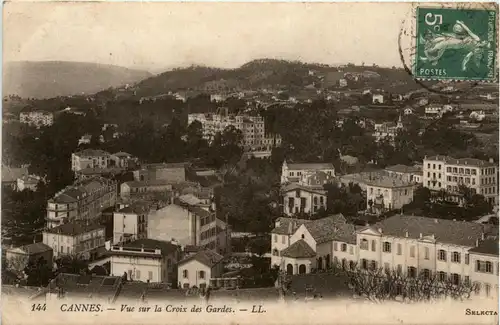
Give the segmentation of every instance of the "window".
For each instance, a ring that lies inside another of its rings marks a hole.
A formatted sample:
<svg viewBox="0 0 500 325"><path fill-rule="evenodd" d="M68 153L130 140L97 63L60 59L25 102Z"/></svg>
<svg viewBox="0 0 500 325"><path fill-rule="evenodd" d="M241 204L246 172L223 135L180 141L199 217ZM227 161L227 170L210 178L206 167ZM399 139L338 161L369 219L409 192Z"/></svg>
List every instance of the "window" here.
<svg viewBox="0 0 500 325"><path fill-rule="evenodd" d="M205 272L203 271L199 271L199 278L201 279L205 279Z"/></svg>
<svg viewBox="0 0 500 325"><path fill-rule="evenodd" d="M346 252L347 250L347 244L343 243L341 245L341 250L342 252Z"/></svg>
<svg viewBox="0 0 500 325"><path fill-rule="evenodd" d="M279 251L276 249L274 249L273 252L273 256L279 256Z"/></svg>
<svg viewBox="0 0 500 325"><path fill-rule="evenodd" d="M487 261L486 262L484 261L477 260L476 263L476 272L489 273L493 274L493 266L491 262Z"/></svg>
<svg viewBox="0 0 500 325"><path fill-rule="evenodd" d="M362 259L361 262L361 268L366 270L368 267L367 261L366 259Z"/></svg>
<svg viewBox="0 0 500 325"><path fill-rule="evenodd" d="M136 276L135 280L140 280L140 270L136 270Z"/></svg>
<svg viewBox="0 0 500 325"><path fill-rule="evenodd" d="M376 270L377 268L377 262L373 260L372 260L370 264L370 269L372 270Z"/></svg>
<svg viewBox="0 0 500 325"><path fill-rule="evenodd" d="M402 255L402 247L400 243L398 243L397 246L397 255Z"/></svg>
<svg viewBox="0 0 500 325"><path fill-rule="evenodd" d="M183 278L188 278L188 270L183 270Z"/></svg>
<svg viewBox="0 0 500 325"><path fill-rule="evenodd" d="M415 246L411 246L410 249L410 257L414 258L415 256Z"/></svg>
<svg viewBox="0 0 500 325"><path fill-rule="evenodd" d="M486 297L490 297L491 291L491 285L487 283L485 283L485 291Z"/></svg>
<svg viewBox="0 0 500 325"><path fill-rule="evenodd" d="M338 249L338 244L339 243L335 242L334 241L333 246L334 251L337 251Z"/></svg>
<svg viewBox="0 0 500 325"><path fill-rule="evenodd" d="M397 274L400 275L402 274L402 265L398 264L397 267Z"/></svg>
<svg viewBox="0 0 500 325"><path fill-rule="evenodd" d="M282 244L285 244L286 242L286 236L282 236Z"/></svg>
<svg viewBox="0 0 500 325"><path fill-rule="evenodd" d="M417 274L416 269L416 268L411 266L407 268L408 272L408 276L412 278L415 278Z"/></svg>
<svg viewBox="0 0 500 325"><path fill-rule="evenodd" d="M438 253L438 260L441 261L446 261L446 251L442 250L439 250Z"/></svg>
<svg viewBox="0 0 500 325"><path fill-rule="evenodd" d="M371 243L371 250L375 252L376 250L376 244L375 240L372 240Z"/></svg>
<svg viewBox="0 0 500 325"><path fill-rule="evenodd" d="M350 245L349 250L350 255L354 255L354 248L355 247L351 246Z"/></svg>
<svg viewBox="0 0 500 325"><path fill-rule="evenodd" d="M276 235L274 235L274 241L275 243L278 242L278 236Z"/></svg>
<svg viewBox="0 0 500 325"><path fill-rule="evenodd" d="M424 259L429 260L429 256L430 254L429 249L428 247L424 247Z"/></svg>
<svg viewBox="0 0 500 325"><path fill-rule="evenodd" d="M465 276L464 278L464 282L466 285L470 285L470 277L469 276Z"/></svg>
<svg viewBox="0 0 500 325"><path fill-rule="evenodd" d="M390 253L391 251L391 243L386 241L386 242L383 243L383 252Z"/></svg>
<svg viewBox="0 0 500 325"><path fill-rule="evenodd" d="M460 283L460 275L456 273L452 273L451 276L451 280L454 285L459 285Z"/></svg>
<svg viewBox="0 0 500 325"><path fill-rule="evenodd" d="M422 272L422 274L425 279L429 279L431 275L431 271L428 269L423 269Z"/></svg>
<svg viewBox="0 0 500 325"><path fill-rule="evenodd" d="M368 240L364 239L361 239L360 244L360 249L363 250L368 250Z"/></svg>
<svg viewBox="0 0 500 325"><path fill-rule="evenodd" d="M304 239L305 237L305 235L303 233L301 236L301 239Z"/></svg>
<svg viewBox="0 0 500 325"><path fill-rule="evenodd" d="M456 263L460 263L461 261L461 254L458 252L453 252L452 255L452 262Z"/></svg>
<svg viewBox="0 0 500 325"><path fill-rule="evenodd" d="M438 280L443 282L446 281L447 276L446 272L440 271L438 273Z"/></svg>

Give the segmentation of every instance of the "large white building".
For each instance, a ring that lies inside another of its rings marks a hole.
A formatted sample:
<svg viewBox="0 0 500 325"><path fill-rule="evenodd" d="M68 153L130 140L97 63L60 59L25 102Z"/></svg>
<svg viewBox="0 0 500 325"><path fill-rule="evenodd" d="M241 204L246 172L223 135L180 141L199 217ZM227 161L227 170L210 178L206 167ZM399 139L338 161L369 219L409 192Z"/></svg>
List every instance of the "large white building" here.
<svg viewBox="0 0 500 325"><path fill-rule="evenodd" d="M39 111L20 112L20 122L23 123L27 124L31 126L34 126L38 128L44 126L49 126L53 124L54 122L54 118L53 113L44 111L37 110Z"/></svg>
<svg viewBox="0 0 500 325"><path fill-rule="evenodd" d="M445 190L450 194L459 197L459 185L464 185L472 190L477 194L482 194L490 204L498 204L498 166L492 160L486 161L470 158L464 158L458 159L447 156L438 156L425 157L423 163L423 185L433 191Z"/></svg>
<svg viewBox="0 0 500 325"><path fill-rule="evenodd" d="M396 209L401 209L403 206L412 202L415 184L409 182L405 179L381 176L367 181L366 187L367 210L377 213L377 214Z"/></svg>
<svg viewBox="0 0 500 325"><path fill-rule="evenodd" d="M79 181L71 185L56 193L54 197L48 200L47 205L47 224L48 228L57 226L69 221L78 219L83 220L89 220L97 218L101 216L104 209L115 206L117 197L117 182L102 178L92 178Z"/></svg>
<svg viewBox="0 0 500 325"><path fill-rule="evenodd" d="M150 210L150 203L140 202L135 202L113 213L113 244L117 244L147 238L147 233L148 217Z"/></svg>
<svg viewBox="0 0 500 325"><path fill-rule="evenodd" d="M111 156L109 153L102 150L90 149L87 149L72 153L71 161L72 171L78 171L89 168L98 168L103 169L107 168L111 166Z"/></svg>
<svg viewBox="0 0 500 325"><path fill-rule="evenodd" d="M54 257L56 258L66 255L72 255L77 256L83 254L83 257L87 259L97 257L97 249L104 246L105 242L105 226L95 223L89 223L81 221L74 221L52 228L46 229L43 233L43 243L52 248Z"/></svg>
<svg viewBox="0 0 500 325"><path fill-rule="evenodd" d="M330 268L332 263L353 269L356 265L362 269L383 269L394 270L412 277L421 274L437 275L438 279L460 283L461 281L474 282L481 285L476 294L486 296L498 291L498 240L494 241L486 238L487 231L486 226L478 223L428 218L419 216L395 215L372 226L360 227L346 223L341 214L313 221L290 218L278 218L271 237L272 264L277 265L289 274L309 273L314 269Z"/></svg>
<svg viewBox="0 0 500 325"><path fill-rule="evenodd" d="M215 114L207 114L200 113L196 114L188 114L188 125L195 121L199 121L201 123L203 130L203 138L210 142L214 139L216 133L220 132L221 133L229 126L233 126L242 132L243 138L243 143L244 147L253 151L270 151L273 147L280 146L282 140L280 135L274 134L266 134L264 118L260 116L241 115Z"/></svg>
<svg viewBox="0 0 500 325"><path fill-rule="evenodd" d="M127 279L131 281L138 281L154 283L174 283L177 277L175 267L179 259L180 253L179 247L175 243L149 239L139 239L134 241L108 247L107 254L110 258L110 264L111 266L110 275L119 276L127 275Z"/></svg>

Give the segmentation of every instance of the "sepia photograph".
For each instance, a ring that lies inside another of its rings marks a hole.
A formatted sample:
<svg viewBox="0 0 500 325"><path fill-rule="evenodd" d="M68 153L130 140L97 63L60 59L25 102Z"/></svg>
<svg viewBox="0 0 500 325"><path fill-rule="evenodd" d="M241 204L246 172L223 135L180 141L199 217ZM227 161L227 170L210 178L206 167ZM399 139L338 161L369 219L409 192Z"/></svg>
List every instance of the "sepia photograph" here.
<svg viewBox="0 0 500 325"><path fill-rule="evenodd" d="M499 324L499 162L498 3L479 2L314 2L12 2L3 2L2 40L1 313L4 324L432 324Z"/></svg>

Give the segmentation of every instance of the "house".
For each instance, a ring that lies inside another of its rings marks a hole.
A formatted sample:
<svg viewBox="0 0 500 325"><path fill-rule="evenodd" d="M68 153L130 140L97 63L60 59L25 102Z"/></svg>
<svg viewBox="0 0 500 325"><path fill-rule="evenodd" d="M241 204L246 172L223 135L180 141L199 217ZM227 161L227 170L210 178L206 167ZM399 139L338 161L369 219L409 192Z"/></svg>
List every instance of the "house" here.
<svg viewBox="0 0 500 325"><path fill-rule="evenodd" d="M106 253L110 258L111 269L110 274L114 276L122 276L127 273L127 280L132 281L171 283L176 280L176 272L175 267L179 258L180 249L175 242L164 241L142 238L131 242L110 246Z"/></svg>
<svg viewBox="0 0 500 325"><path fill-rule="evenodd" d="M174 203L150 212L148 219L148 238L160 240L169 240L173 238L182 247L190 245L204 247L215 251L223 255L230 252L230 239L231 229L229 225L218 217L213 210L187 204L175 198Z"/></svg>
<svg viewBox="0 0 500 325"><path fill-rule="evenodd" d="M111 161L111 155L107 152L102 150L90 149L86 149L71 154L71 169L75 172L88 168L99 168L104 169L112 166Z"/></svg>
<svg viewBox="0 0 500 325"><path fill-rule="evenodd" d="M13 271L22 272L28 264L30 262L35 262L42 258L46 261L48 265L51 265L53 260L53 251L51 247L47 245L42 242L39 242L18 247L14 247L6 249L5 255L7 264L5 265L6 269L15 270Z"/></svg>
<svg viewBox="0 0 500 325"><path fill-rule="evenodd" d="M221 277L224 271L223 261L224 257L216 252L209 250L202 250L186 257L178 263L178 277L179 287L186 288L196 287L199 288L206 288L210 286L214 286L213 282L210 280Z"/></svg>
<svg viewBox="0 0 500 325"><path fill-rule="evenodd" d="M63 222L77 219L86 220L92 220L101 216L103 210L115 206L117 197L117 186L115 181L102 178L92 178L75 182L74 184L63 189L55 194L53 198L49 199L47 203L47 225L49 228L62 224Z"/></svg>
<svg viewBox="0 0 500 325"><path fill-rule="evenodd" d="M173 188L171 181L167 180L159 179L161 180L132 181L125 182L120 185L120 197L124 199L143 193L161 192L163 193L167 192L171 192Z"/></svg>
<svg viewBox="0 0 500 325"><path fill-rule="evenodd" d="M26 189L32 191L36 191L38 183L41 181L41 177L34 175L26 175L17 179L17 191L22 191Z"/></svg>
<svg viewBox="0 0 500 325"><path fill-rule="evenodd" d="M67 255L80 255L85 259L93 259L98 258L97 249L104 246L105 238L105 227L97 223L89 223L84 221L77 220L55 227L47 229L43 231L43 243L52 248L55 259Z"/></svg>
<svg viewBox="0 0 500 325"><path fill-rule="evenodd" d="M415 166L408 166L399 164L397 165L389 166L384 169L390 176L398 177L408 182L412 182L418 184L422 184L423 179L422 178L423 175L422 168Z"/></svg>
<svg viewBox="0 0 500 325"><path fill-rule="evenodd" d="M314 187L306 186L296 183L291 183L283 186L281 190L283 201L283 214L290 216L300 213L307 214L313 214L319 212L321 208L326 209L327 203L327 191L321 187Z"/></svg>
<svg viewBox="0 0 500 325"><path fill-rule="evenodd" d="M110 159L114 162L114 166L127 169L136 167L138 163L138 158L131 155L131 154L124 152L118 152L110 155Z"/></svg>
<svg viewBox="0 0 500 325"><path fill-rule="evenodd" d="M319 270L331 268L335 264L342 260L355 262L354 246L356 246L356 237L355 226L346 222L346 219L340 214L310 221L279 218L276 222L275 227L272 232L271 246L272 248L272 261L273 265L277 265L288 274L304 274L309 273L314 270Z"/></svg>
<svg viewBox="0 0 500 325"><path fill-rule="evenodd" d="M384 95L382 94L373 94L372 97L372 103L375 104L383 104L384 102Z"/></svg>
<svg viewBox="0 0 500 325"><path fill-rule="evenodd" d="M477 284L476 295L479 295L491 298L498 298L499 291L499 246L498 239L486 239L480 241L477 246L469 250L470 262L472 269L470 273L470 281Z"/></svg>
<svg viewBox="0 0 500 325"><path fill-rule="evenodd" d="M167 181L173 183L178 182L182 182L186 181L186 163L156 163L154 164L149 164L143 165L140 169L133 172L134 176L134 180L139 181Z"/></svg>
<svg viewBox="0 0 500 325"><path fill-rule="evenodd" d="M128 242L140 239L147 238L148 215L151 209L150 203L139 201L131 204L113 213L113 244L118 244L124 242Z"/></svg>
<svg viewBox="0 0 500 325"><path fill-rule="evenodd" d="M380 177L368 181L366 184L367 206L367 210L373 213L380 214L384 212L397 209L401 209L404 205L411 203L413 200L414 188L414 184L402 179L391 177Z"/></svg>
<svg viewBox="0 0 500 325"><path fill-rule="evenodd" d="M461 185L467 186L477 194L482 194L490 204L498 204L498 165L491 159L487 161L471 158L464 158L458 159L448 156L436 155L438 156L425 157L423 161L423 185L433 191L445 190L450 195L450 199L461 201L459 189Z"/></svg>
<svg viewBox="0 0 500 325"><path fill-rule="evenodd" d="M281 184L283 184L295 182L299 182L302 177L307 174L312 174L316 172L320 171L332 177L335 177L335 169L332 163L289 163L285 160L282 165L281 180Z"/></svg>

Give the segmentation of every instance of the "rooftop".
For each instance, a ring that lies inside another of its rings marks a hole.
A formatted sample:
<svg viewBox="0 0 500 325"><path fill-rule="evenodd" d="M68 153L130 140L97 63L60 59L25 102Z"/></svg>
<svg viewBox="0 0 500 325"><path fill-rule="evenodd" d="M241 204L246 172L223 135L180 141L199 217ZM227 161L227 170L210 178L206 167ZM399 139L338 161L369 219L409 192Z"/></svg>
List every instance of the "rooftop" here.
<svg viewBox="0 0 500 325"><path fill-rule="evenodd" d="M74 153L75 156L84 157L99 157L107 156L111 155L107 152L102 150L96 149L85 149Z"/></svg>
<svg viewBox="0 0 500 325"><path fill-rule="evenodd" d="M131 187L138 187L157 186L165 186L172 185L172 183L171 181L163 180L146 180L144 181L130 181L123 183Z"/></svg>
<svg viewBox="0 0 500 325"><path fill-rule="evenodd" d="M117 211L120 213L133 214L142 214L149 211L150 207L151 206L149 202L141 201L137 201Z"/></svg>
<svg viewBox="0 0 500 325"><path fill-rule="evenodd" d="M376 170L378 171L363 172L352 174L347 174L340 177L345 181L350 181L356 183L363 183L367 185L391 188L395 187L414 186L405 180L396 176L392 176L385 170Z"/></svg>
<svg viewBox="0 0 500 325"><path fill-rule="evenodd" d="M435 156L425 157L424 160L438 161L442 161L448 164L459 165L478 167L495 167L499 166L496 163L482 160L473 158L459 158L459 159L448 156L437 155Z"/></svg>
<svg viewBox="0 0 500 325"><path fill-rule="evenodd" d="M499 243L498 239L485 239L487 240L480 241L478 246L469 250L470 253L476 253L481 254L492 255L498 257L499 255Z"/></svg>
<svg viewBox="0 0 500 325"><path fill-rule="evenodd" d="M316 256L316 252L309 246L305 240L301 239L284 249L281 253L281 256L293 258L309 258L314 257Z"/></svg>
<svg viewBox="0 0 500 325"><path fill-rule="evenodd" d="M178 168L186 168L186 167L188 163L184 162L180 162L182 163L156 163L146 164L142 166L144 170L145 169L150 169L169 168L175 169Z"/></svg>
<svg viewBox="0 0 500 325"><path fill-rule="evenodd" d="M35 243L22 246L14 248L8 249L8 251L15 251L24 252L28 254L37 254L52 250L53 249L49 246L41 242L37 242L39 243Z"/></svg>
<svg viewBox="0 0 500 325"><path fill-rule="evenodd" d="M88 179L82 180L71 185L56 193L54 197L51 201L55 203L69 203L76 202L84 196L89 194L103 187L104 186L109 185L114 182L100 177L94 177Z"/></svg>
<svg viewBox="0 0 500 325"><path fill-rule="evenodd" d="M59 293L63 293L68 298L72 298L76 297L81 298L86 298L110 300L114 298L119 292L118 288L122 282L122 277L112 276L81 275L64 273L60 273L57 277L53 279L47 288L49 292L56 294Z"/></svg>
<svg viewBox="0 0 500 325"><path fill-rule="evenodd" d="M102 225L94 223L87 223L83 221L76 220L53 228L50 228L43 231L48 233L59 234L67 236L75 236L93 231L99 229L103 229L106 228Z"/></svg>
<svg viewBox="0 0 500 325"><path fill-rule="evenodd" d="M303 224L310 221L311 220L293 218L281 217L275 220L278 225L271 231L271 233L283 235L289 235L293 234L298 227Z"/></svg>
<svg viewBox="0 0 500 325"><path fill-rule="evenodd" d="M425 236L430 236L434 235L435 240L442 243L473 247L476 247L476 240L481 239L484 231L483 225L473 222L457 221L442 219L437 219L418 216L400 215L395 215L384 220L372 226L373 229L381 229L383 234L399 237L405 237L407 232L409 238L418 239Z"/></svg>
<svg viewBox="0 0 500 325"><path fill-rule="evenodd" d="M288 169L293 170L319 170L330 169L334 169L334 167L332 163L287 163Z"/></svg>
<svg viewBox="0 0 500 325"><path fill-rule="evenodd" d="M224 257L221 255L213 251L206 249L208 250L201 250L187 257L180 261L179 261L178 265L180 265L188 262L194 259L203 264L207 266L211 267L217 264L222 261Z"/></svg>
<svg viewBox="0 0 500 325"><path fill-rule="evenodd" d="M393 172L402 173L417 173L421 172L421 169L415 166L407 166L405 165L399 164L397 165L389 166L385 168L385 170Z"/></svg>
<svg viewBox="0 0 500 325"><path fill-rule="evenodd" d="M113 245L116 246L120 246L124 249L132 249L130 250L138 249L136 253L140 253L140 250L143 249L151 250L160 249L163 256L166 256L176 252L179 247L171 242L169 241L165 241L152 239L148 239L144 238L145 239L139 239L132 242L125 243L121 245ZM112 254L119 254L118 250L113 252ZM123 254L129 255L129 252L124 252Z"/></svg>
<svg viewBox="0 0 500 325"><path fill-rule="evenodd" d="M337 214L305 223L305 226L309 232L313 237L318 244L330 241L340 241L350 243L356 243L356 230L353 224L346 223L345 217L341 214Z"/></svg>

